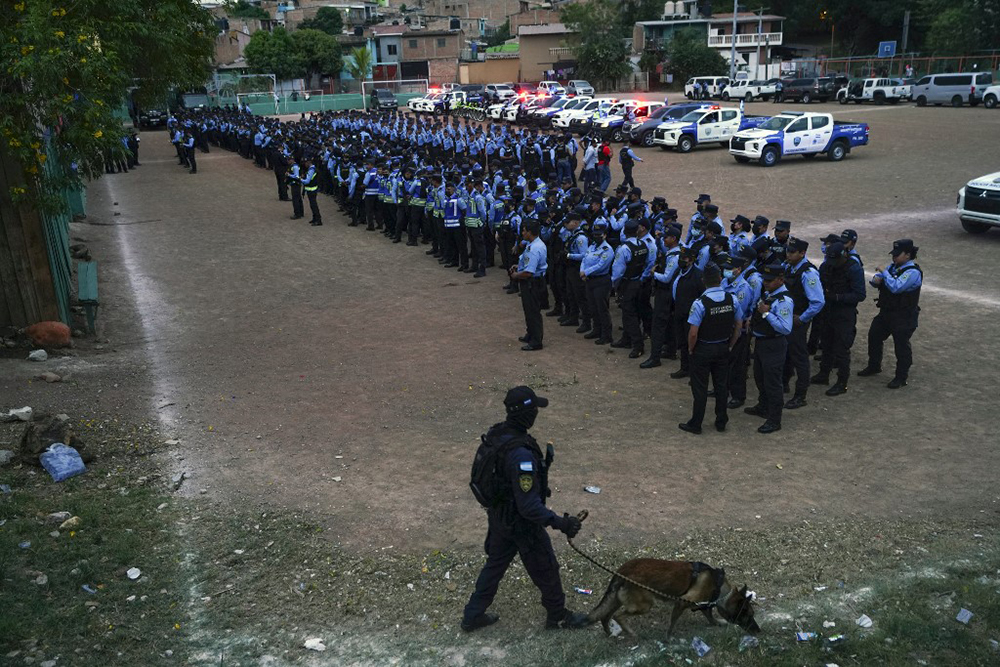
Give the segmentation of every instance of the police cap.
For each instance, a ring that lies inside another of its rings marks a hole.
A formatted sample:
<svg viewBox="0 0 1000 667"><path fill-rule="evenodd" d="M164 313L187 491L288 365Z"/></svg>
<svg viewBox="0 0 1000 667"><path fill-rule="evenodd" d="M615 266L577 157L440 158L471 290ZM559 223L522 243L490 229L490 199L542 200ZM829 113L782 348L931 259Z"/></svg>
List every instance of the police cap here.
<svg viewBox="0 0 1000 667"><path fill-rule="evenodd" d="M631 219L626 221L624 225L624 230L627 234L630 233L635 233L638 231L639 223L637 220Z"/></svg>
<svg viewBox="0 0 1000 667"><path fill-rule="evenodd" d="M719 208L717 205L710 203L704 206L705 213L709 216L713 217L718 214Z"/></svg>
<svg viewBox="0 0 1000 667"><path fill-rule="evenodd" d="M892 250L889 253L894 257L904 252L909 254L912 256L916 254L918 248L914 246L912 239L901 239L893 242Z"/></svg>
<svg viewBox="0 0 1000 667"><path fill-rule="evenodd" d="M852 229L845 229L841 234L841 238L845 241L852 241L856 242L858 239L858 235L856 231Z"/></svg>
<svg viewBox="0 0 1000 667"><path fill-rule="evenodd" d="M693 202L697 204L707 201L711 201L711 196L708 194L699 194L697 199Z"/></svg>
<svg viewBox="0 0 1000 667"><path fill-rule="evenodd" d="M642 189L639 187L633 187L630 192L629 194L632 195L636 195L636 196L641 198L642 196Z"/></svg>
<svg viewBox="0 0 1000 667"><path fill-rule="evenodd" d="M537 395L530 387L524 386L519 386L508 390L504 400L504 404L508 414L513 414L524 410L528 410L534 408L543 408L548 406L548 399Z"/></svg>
<svg viewBox="0 0 1000 667"><path fill-rule="evenodd" d="M765 280L772 280L778 278L783 278L785 275L785 270L782 264L771 264L762 268L760 272L763 279Z"/></svg>
<svg viewBox="0 0 1000 667"><path fill-rule="evenodd" d="M775 231L786 231L790 230L791 222L786 220L777 220L775 224Z"/></svg>
<svg viewBox="0 0 1000 667"><path fill-rule="evenodd" d="M809 243L803 239L792 237L788 241L787 246L789 250L804 252L808 250Z"/></svg>
<svg viewBox="0 0 1000 667"><path fill-rule="evenodd" d="M761 215L756 215L752 222L753 226L758 226L765 227L769 226L770 223L768 218Z"/></svg>
<svg viewBox="0 0 1000 667"><path fill-rule="evenodd" d="M660 196L654 196L652 200L652 204L657 205L666 206L667 202L664 197Z"/></svg>
<svg viewBox="0 0 1000 667"><path fill-rule="evenodd" d="M843 243L838 240L838 241L831 243L827 246L825 255L827 259L832 259L840 257L844 254L845 249Z"/></svg>

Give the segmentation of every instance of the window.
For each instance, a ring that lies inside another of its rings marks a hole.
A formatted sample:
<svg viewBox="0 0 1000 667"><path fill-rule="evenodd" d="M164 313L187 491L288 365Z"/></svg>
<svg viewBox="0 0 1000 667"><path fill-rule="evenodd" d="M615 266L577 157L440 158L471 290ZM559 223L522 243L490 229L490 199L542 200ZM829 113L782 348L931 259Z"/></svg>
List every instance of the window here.
<svg viewBox="0 0 1000 667"><path fill-rule="evenodd" d="M733 110L722 111L722 121L730 121L734 120L737 116L737 111Z"/></svg>
<svg viewBox="0 0 1000 667"><path fill-rule="evenodd" d="M970 86L972 83L972 79L971 75L942 75L935 78L935 84L941 86Z"/></svg>
<svg viewBox="0 0 1000 667"><path fill-rule="evenodd" d="M929 84L931 82L931 78L928 76L924 76L926 77L923 77L918 81L916 85L920 85L920 86Z"/></svg>
<svg viewBox="0 0 1000 667"><path fill-rule="evenodd" d="M444 38L437 38L436 43L437 47L440 48L444 48L446 45L446 39Z"/></svg>
<svg viewBox="0 0 1000 667"><path fill-rule="evenodd" d="M829 123L829 118L825 116L817 116L812 118L812 129L815 130L820 129L826 127Z"/></svg>
<svg viewBox="0 0 1000 667"><path fill-rule="evenodd" d="M708 114L701 119L700 124L708 124L718 122L718 112Z"/></svg>
<svg viewBox="0 0 1000 667"><path fill-rule="evenodd" d="M409 39L408 42L408 48L413 49L419 48L418 47L417 40L415 39Z"/></svg>
<svg viewBox="0 0 1000 667"><path fill-rule="evenodd" d="M390 55L397 55L397 46L394 44L390 44L388 45L387 46L387 54Z"/></svg>
<svg viewBox="0 0 1000 667"><path fill-rule="evenodd" d="M808 129L808 118L800 118L790 125L786 130L786 132L793 132L804 131Z"/></svg>
<svg viewBox="0 0 1000 667"><path fill-rule="evenodd" d="M987 85L992 84L992 73L986 72L976 76L976 85Z"/></svg>

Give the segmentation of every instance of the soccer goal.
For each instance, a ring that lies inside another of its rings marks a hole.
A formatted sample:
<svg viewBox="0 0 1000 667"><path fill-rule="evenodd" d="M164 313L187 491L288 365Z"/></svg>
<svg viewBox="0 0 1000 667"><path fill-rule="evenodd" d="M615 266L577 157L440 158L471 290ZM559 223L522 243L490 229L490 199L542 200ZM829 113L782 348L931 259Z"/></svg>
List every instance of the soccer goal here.
<svg viewBox="0 0 1000 667"><path fill-rule="evenodd" d="M380 89L388 90L395 95L400 106L405 106L409 99L426 94L429 86L429 79L415 79L384 81L363 81L361 87L364 109L368 109L373 91Z"/></svg>

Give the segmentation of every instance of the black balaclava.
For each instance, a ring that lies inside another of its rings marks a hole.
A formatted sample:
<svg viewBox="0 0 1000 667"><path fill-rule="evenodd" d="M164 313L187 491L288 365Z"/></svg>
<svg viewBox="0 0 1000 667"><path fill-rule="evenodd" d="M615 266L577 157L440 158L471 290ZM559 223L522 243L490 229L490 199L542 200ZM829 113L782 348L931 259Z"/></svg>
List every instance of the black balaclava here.
<svg viewBox="0 0 1000 667"><path fill-rule="evenodd" d="M538 407L533 407L522 409L512 412L508 412L505 423L515 430L522 432L527 432L533 425L538 415Z"/></svg>

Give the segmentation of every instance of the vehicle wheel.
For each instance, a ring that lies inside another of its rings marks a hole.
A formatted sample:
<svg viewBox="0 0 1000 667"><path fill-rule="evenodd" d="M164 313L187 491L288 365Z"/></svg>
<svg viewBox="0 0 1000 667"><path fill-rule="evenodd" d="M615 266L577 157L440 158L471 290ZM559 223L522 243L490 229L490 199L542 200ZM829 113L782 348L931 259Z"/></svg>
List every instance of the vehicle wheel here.
<svg viewBox="0 0 1000 667"><path fill-rule="evenodd" d="M804 104L809 104L811 101L811 97L809 93L804 93L801 98L801 102Z"/></svg>
<svg viewBox="0 0 1000 667"><path fill-rule="evenodd" d="M677 148L679 152L683 153L687 153L691 152L694 146L694 142L690 136L686 135L680 137L677 144Z"/></svg>
<svg viewBox="0 0 1000 667"><path fill-rule="evenodd" d="M958 95L955 95L951 100L951 105L954 107L961 107L963 102L962 97Z"/></svg>
<svg viewBox="0 0 1000 667"><path fill-rule="evenodd" d="M846 96L844 96L838 97L838 102L842 105L846 105L849 101Z"/></svg>
<svg viewBox="0 0 1000 667"><path fill-rule="evenodd" d="M776 165L780 159L780 155L778 149L774 146L768 146L763 149L760 160L760 164L765 167L770 167Z"/></svg>
<svg viewBox="0 0 1000 667"><path fill-rule="evenodd" d="M654 145L653 142L654 136L652 130L648 130L641 135L640 144L645 147L650 147Z"/></svg>
<svg viewBox="0 0 1000 667"><path fill-rule="evenodd" d="M624 141L624 138L620 129L613 130L611 137L611 141L615 143L619 143Z"/></svg>
<svg viewBox="0 0 1000 667"><path fill-rule="evenodd" d="M988 224L971 221L963 221L961 223L964 230L969 233L974 234L982 234L989 230L990 226Z"/></svg>
<svg viewBox="0 0 1000 667"><path fill-rule="evenodd" d="M485 120L486 116L485 112L481 111L478 111L476 115L476 120L481 122Z"/></svg>
<svg viewBox="0 0 1000 667"><path fill-rule="evenodd" d="M997 96L993 94L988 94L984 99L984 106L989 109L994 109L997 105Z"/></svg>
<svg viewBox="0 0 1000 667"><path fill-rule="evenodd" d="M730 97L729 93L727 92L723 92L720 98L724 101L729 101Z"/></svg>
<svg viewBox="0 0 1000 667"><path fill-rule="evenodd" d="M886 102L886 97L884 93L879 92L874 95L874 101L876 105L882 105Z"/></svg>
<svg viewBox="0 0 1000 667"><path fill-rule="evenodd" d="M842 141L836 141L827 152L827 157L829 161L839 161L844 158L847 152L846 144Z"/></svg>
<svg viewBox="0 0 1000 667"><path fill-rule="evenodd" d="M749 103L753 101L753 94L748 92L744 97L744 102Z"/></svg>
<svg viewBox="0 0 1000 667"><path fill-rule="evenodd" d="M750 158L749 158L745 156L741 156L737 155L738 156L734 156L735 160L739 163L743 164L748 163L750 162Z"/></svg>
<svg viewBox="0 0 1000 667"><path fill-rule="evenodd" d="M922 107L926 106L927 102L927 98L925 96L921 95L917 97L916 103L918 107Z"/></svg>

